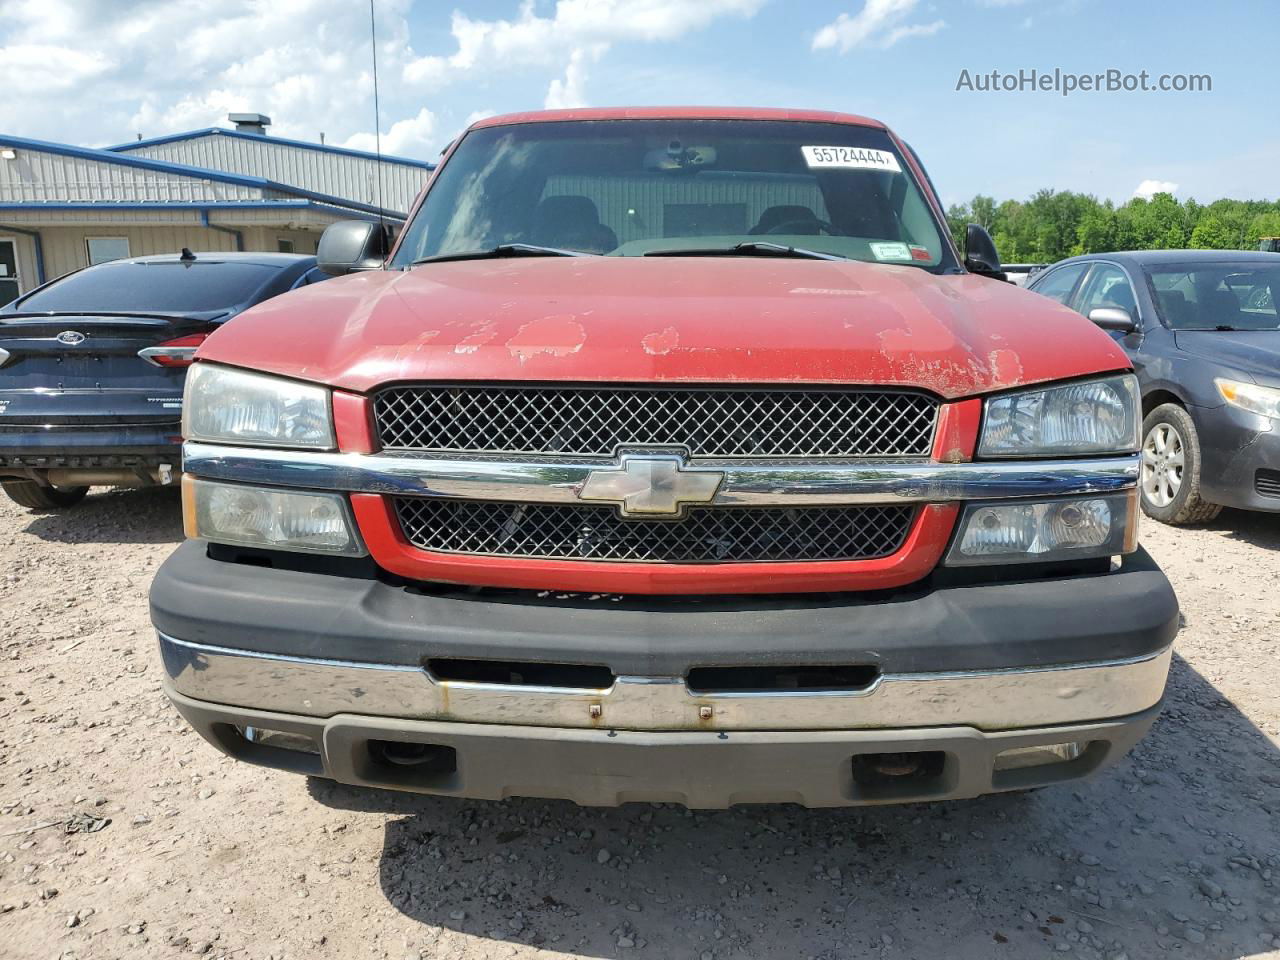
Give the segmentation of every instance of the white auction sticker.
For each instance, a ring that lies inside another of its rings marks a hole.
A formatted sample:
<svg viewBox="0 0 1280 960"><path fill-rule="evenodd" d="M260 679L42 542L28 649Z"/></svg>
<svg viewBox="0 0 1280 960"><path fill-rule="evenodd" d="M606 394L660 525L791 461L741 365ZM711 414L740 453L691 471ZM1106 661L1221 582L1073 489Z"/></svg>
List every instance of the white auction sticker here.
<svg viewBox="0 0 1280 960"><path fill-rule="evenodd" d="M906 243L896 242L873 242L868 245L877 260L886 261L908 261L913 259L910 249Z"/></svg>
<svg viewBox="0 0 1280 960"><path fill-rule="evenodd" d="M811 168L818 167L831 167L880 170L896 173L901 173L901 167L896 156L891 152L875 149L840 146L802 146L801 149L807 165Z"/></svg>

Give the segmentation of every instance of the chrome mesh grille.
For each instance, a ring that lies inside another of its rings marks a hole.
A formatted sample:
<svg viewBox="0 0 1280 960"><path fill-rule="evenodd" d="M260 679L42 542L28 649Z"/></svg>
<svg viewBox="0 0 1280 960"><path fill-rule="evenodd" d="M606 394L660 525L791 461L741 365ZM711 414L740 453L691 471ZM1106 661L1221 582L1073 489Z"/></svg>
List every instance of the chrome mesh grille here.
<svg viewBox="0 0 1280 960"><path fill-rule="evenodd" d="M610 388L545 387L429 386L388 388L374 396L374 409L379 440L384 449L487 453L611 456L627 445L685 446L693 457L814 458L865 457L924 457L930 454L938 403L922 394L836 389Z"/></svg>
<svg viewBox="0 0 1280 960"><path fill-rule="evenodd" d="M793 508L746 507L730 508L692 507L681 520L623 519L612 506L538 505L418 498L396 498L395 507L407 540L419 549L442 552L551 559L683 563L713 563L786 561L859 560L891 555L901 547L916 511L911 505Z"/></svg>

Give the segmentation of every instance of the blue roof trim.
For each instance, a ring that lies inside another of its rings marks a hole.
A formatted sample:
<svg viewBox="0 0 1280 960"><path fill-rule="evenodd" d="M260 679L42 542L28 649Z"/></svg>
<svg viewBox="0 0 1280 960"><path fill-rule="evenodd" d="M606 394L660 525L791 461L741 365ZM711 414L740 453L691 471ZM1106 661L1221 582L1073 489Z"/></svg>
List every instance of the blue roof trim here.
<svg viewBox="0 0 1280 960"><path fill-rule="evenodd" d="M360 216L353 216L356 212L343 207L305 199L296 200L226 201L196 202L192 201L115 202L105 201L49 202L32 201L24 202L0 202L0 211L132 211L177 210L198 211L252 209L315 209L357 219L373 219L377 214L362 211ZM384 214L384 218L399 221L405 220L404 215Z"/></svg>
<svg viewBox="0 0 1280 960"><path fill-rule="evenodd" d="M158 172L281 192L335 206L376 214L380 213L378 207L253 176L196 167L164 161L134 157L112 151L0 134L0 146L44 152L94 161L115 164ZM383 215L404 219L405 213L382 209Z"/></svg>
<svg viewBox="0 0 1280 960"><path fill-rule="evenodd" d="M214 127L123 143L102 148L109 151L126 153L139 148L201 138L210 135L220 135L257 142L276 143L294 147L373 160L379 159L378 155L371 152L268 135L257 135L231 129ZM417 167L429 171L434 170L436 164L393 155L382 154L380 159L385 162Z"/></svg>

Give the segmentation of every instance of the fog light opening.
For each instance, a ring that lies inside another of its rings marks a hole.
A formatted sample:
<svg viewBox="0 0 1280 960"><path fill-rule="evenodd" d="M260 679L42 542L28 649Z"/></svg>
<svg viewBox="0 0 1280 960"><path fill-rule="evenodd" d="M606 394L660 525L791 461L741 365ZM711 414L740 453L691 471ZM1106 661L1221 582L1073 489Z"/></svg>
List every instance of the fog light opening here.
<svg viewBox="0 0 1280 960"><path fill-rule="evenodd" d="M237 726L236 730L247 742L260 746L315 755L320 755L320 747L312 737L302 734L251 726Z"/></svg>
<svg viewBox="0 0 1280 960"><path fill-rule="evenodd" d="M382 740L369 740L368 747L370 756L376 765L410 769L426 774L448 774L456 771L456 750L451 747L428 743Z"/></svg>
<svg viewBox="0 0 1280 960"><path fill-rule="evenodd" d="M856 793L865 800L901 800L918 797L923 799L944 793L949 787L947 756L943 751L911 751L862 754L852 757L852 778Z"/></svg>
<svg viewBox="0 0 1280 960"><path fill-rule="evenodd" d="M1068 741L1005 749L995 756L992 767L992 785L995 790L1028 789L1076 779L1088 774L1103 763L1111 747L1106 740Z"/></svg>
<svg viewBox="0 0 1280 960"><path fill-rule="evenodd" d="M1080 740L1061 743L1031 746L1008 749L998 754L995 760L993 770L998 771L1021 769L1073 761L1083 756L1088 745Z"/></svg>

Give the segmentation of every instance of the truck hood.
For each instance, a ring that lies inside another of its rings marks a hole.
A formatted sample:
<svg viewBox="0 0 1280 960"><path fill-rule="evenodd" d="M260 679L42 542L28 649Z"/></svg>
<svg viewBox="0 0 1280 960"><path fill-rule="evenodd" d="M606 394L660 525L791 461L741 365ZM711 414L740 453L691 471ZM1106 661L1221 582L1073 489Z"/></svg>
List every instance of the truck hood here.
<svg viewBox="0 0 1280 960"><path fill-rule="evenodd" d="M291 292L249 309L212 335L198 353L200 359L227 363L362 392L396 381L644 382L649 381L850 383L918 387L950 399L1026 384L1129 367L1125 354L1105 334L1078 314L1034 293L975 275L936 276L920 268L855 262L748 258L581 257L442 262L402 271L372 271Z"/></svg>

